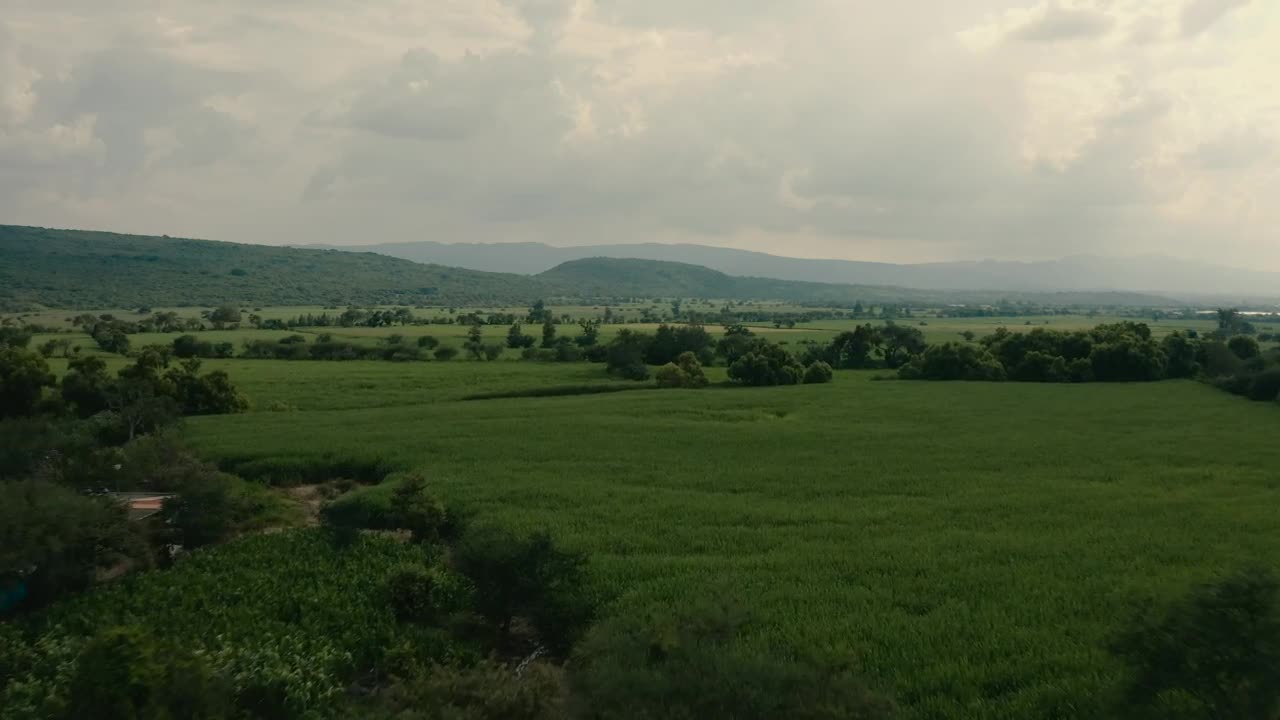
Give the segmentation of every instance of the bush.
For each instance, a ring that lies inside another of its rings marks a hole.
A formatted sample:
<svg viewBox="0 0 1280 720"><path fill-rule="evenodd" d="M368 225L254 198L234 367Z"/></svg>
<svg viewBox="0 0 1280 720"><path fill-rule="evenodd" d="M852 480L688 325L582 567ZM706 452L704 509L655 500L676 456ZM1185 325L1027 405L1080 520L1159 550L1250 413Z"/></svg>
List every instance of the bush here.
<svg viewBox="0 0 1280 720"><path fill-rule="evenodd" d="M399 679L375 698L376 706L370 713L371 719L424 720L562 720L566 718L567 688L563 671L555 666L533 661L518 672L490 659L468 668L436 666L422 677Z"/></svg>
<svg viewBox="0 0 1280 720"><path fill-rule="evenodd" d="M1270 401L1280 399L1280 367L1270 367L1254 375L1249 383L1247 396L1250 400L1259 401Z"/></svg>
<svg viewBox="0 0 1280 720"><path fill-rule="evenodd" d="M794 357L784 349L774 344L758 342L752 350L743 355L728 368L728 377L739 384L750 386L769 386L798 384L803 377L804 369Z"/></svg>
<svg viewBox="0 0 1280 720"><path fill-rule="evenodd" d="M495 527L466 532L454 550L452 558L455 568L475 586L475 609L494 627L499 648L510 647L513 623L517 616L527 619L537 631L539 641L553 652L564 653L572 646L595 616L595 602L586 592L585 556L560 550L545 531L523 539Z"/></svg>
<svg viewBox="0 0 1280 720"><path fill-rule="evenodd" d="M216 680L208 665L199 657L181 648L160 645L143 629L135 627L116 627L102 631L86 645L78 658L71 678L67 716L71 718L94 718L98 720L134 720L138 718L188 718L212 720L229 716L230 690Z"/></svg>
<svg viewBox="0 0 1280 720"><path fill-rule="evenodd" d="M0 418L29 416L34 413L41 399L44 388L55 386L56 378L50 371L46 360L38 354L16 347L0 346Z"/></svg>
<svg viewBox="0 0 1280 720"><path fill-rule="evenodd" d="M1280 710L1280 595L1280 585L1268 571L1249 570L1193 589L1189 596L1160 612L1148 605L1136 615L1131 626L1111 643L1111 651L1129 666L1122 715L1129 718L1143 712L1158 718L1230 718L1242 720L1274 720Z"/></svg>
<svg viewBox="0 0 1280 720"><path fill-rule="evenodd" d="M806 369L803 379L803 384L822 384L831 382L833 378L833 371L830 365L823 361L816 361L809 364Z"/></svg>
<svg viewBox="0 0 1280 720"><path fill-rule="evenodd" d="M387 579L385 589L388 603L392 608L397 620L401 622L434 622L443 611L440 595L439 583L435 574L425 566L417 565L406 565L395 570Z"/></svg>
<svg viewBox="0 0 1280 720"><path fill-rule="evenodd" d="M956 342L949 342L938 345L930 346L920 357L900 369L899 376L904 379L914 379L948 381L1000 381L1006 379L1005 369L989 351L982 347Z"/></svg>
<svg viewBox="0 0 1280 720"><path fill-rule="evenodd" d="M676 362L668 363L657 371L656 379L658 387L667 388L699 388L704 387L709 383L700 363L694 353L690 351L686 351L679 356Z"/></svg>
<svg viewBox="0 0 1280 720"><path fill-rule="evenodd" d="M417 341L417 346L422 349L426 350L430 350L434 349L440 345L439 340L433 336L429 335L424 335L426 336L419 337Z"/></svg>
<svg viewBox="0 0 1280 720"><path fill-rule="evenodd" d="M436 360L445 361L454 359L459 353L459 349L449 346L441 345L434 350L433 355Z"/></svg>
<svg viewBox="0 0 1280 720"><path fill-rule="evenodd" d="M1228 349L1235 355L1242 360L1249 360L1261 356L1261 348L1257 340L1252 337L1241 335L1230 338L1227 344Z"/></svg>
<svg viewBox="0 0 1280 720"><path fill-rule="evenodd" d="M570 676L575 709L580 716L606 720L653 720L705 718L828 720L846 719L877 720L892 716L893 704L872 692L848 668L811 661L798 661L765 653L748 651L735 644L747 623L746 615L727 606L710 606L671 617L622 616L595 627L574 654Z"/></svg>

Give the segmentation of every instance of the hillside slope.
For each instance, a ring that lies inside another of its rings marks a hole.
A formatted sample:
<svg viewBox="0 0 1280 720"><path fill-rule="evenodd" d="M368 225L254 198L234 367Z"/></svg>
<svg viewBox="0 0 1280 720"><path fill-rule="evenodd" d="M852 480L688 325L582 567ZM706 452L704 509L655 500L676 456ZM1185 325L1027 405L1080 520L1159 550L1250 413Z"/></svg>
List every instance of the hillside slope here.
<svg viewBox="0 0 1280 720"><path fill-rule="evenodd" d="M558 294L559 289L535 278L421 264L377 254L301 249L219 242L0 225L0 307L19 308L42 306L70 308L103 308L144 306L211 306L223 303L245 303L265 305L428 304L480 304L525 303L537 298Z"/></svg>
<svg viewBox="0 0 1280 720"><path fill-rule="evenodd" d="M571 247L555 247L538 243L445 243L427 241L343 247L339 249L378 253L419 262L429 262L488 271L536 274L565 262L596 257L647 259L699 265L733 276L762 277L822 283L904 287L935 290L1078 291L1137 291L1186 297L1210 295L1267 298L1280 297L1280 273L1221 266L1158 256L1110 258L1083 255L1041 262L983 261L904 264L827 259L803 259L735 249L691 244L644 243Z"/></svg>
<svg viewBox="0 0 1280 720"><path fill-rule="evenodd" d="M1004 299L1015 301L1024 300L1054 305L1086 305L1163 306L1177 304L1165 297L1139 293L1115 292L1063 292L1053 293L1007 292L988 290L951 291L913 289L900 287L807 282L755 277L736 277L698 265L641 259L590 258L566 262L536 276L552 284L571 288L585 296L690 297L744 300L780 300L805 303L826 303L850 306L857 302L922 303L994 303Z"/></svg>

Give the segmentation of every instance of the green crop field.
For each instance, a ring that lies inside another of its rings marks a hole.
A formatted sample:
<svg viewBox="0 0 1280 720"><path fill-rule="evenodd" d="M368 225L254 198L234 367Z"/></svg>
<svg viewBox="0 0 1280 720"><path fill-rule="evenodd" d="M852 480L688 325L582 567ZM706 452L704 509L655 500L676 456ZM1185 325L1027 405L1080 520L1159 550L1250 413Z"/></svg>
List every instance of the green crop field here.
<svg viewBox="0 0 1280 720"><path fill-rule="evenodd" d="M464 401L470 393L611 382L598 364L342 362L209 361L227 371L258 409L248 414L188 419L185 433L201 453L228 464L379 458L392 468L420 470L443 500L515 529L548 528L568 545L590 553L592 578L614 598L610 613L683 605L704 597L735 598L761 619L746 642L778 655L821 649L850 655L915 718L1098 717L1120 670L1104 647L1135 600L1172 597L1216 573L1280 557L1280 525L1273 510L1280 499L1280 414L1273 404L1249 403L1195 382L1060 385L872 381L872 373L840 372L831 385L759 389L649 390L590 396ZM291 404L296 412L265 412L272 403Z"/></svg>

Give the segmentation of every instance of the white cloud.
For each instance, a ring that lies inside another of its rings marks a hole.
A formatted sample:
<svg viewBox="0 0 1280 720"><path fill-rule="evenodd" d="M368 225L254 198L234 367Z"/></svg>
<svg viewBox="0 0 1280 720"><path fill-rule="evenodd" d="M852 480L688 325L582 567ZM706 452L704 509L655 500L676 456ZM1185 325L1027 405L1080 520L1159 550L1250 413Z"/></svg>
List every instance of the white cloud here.
<svg viewBox="0 0 1280 720"><path fill-rule="evenodd" d="M7 222L98 227L269 242L367 242L397 240L696 241L797 254L908 261L993 256L1033 258L1089 251L1245 256L1280 269L1280 250L1269 231L1278 225L1275 128L1280 127L1280 12L1270 4L1233 1L1046 0L1034 5L997 0L885 4L708 0L694 4L655 0L290 0L275 3L124 0L107 8L98 2L13 0L0 29L0 210Z"/></svg>

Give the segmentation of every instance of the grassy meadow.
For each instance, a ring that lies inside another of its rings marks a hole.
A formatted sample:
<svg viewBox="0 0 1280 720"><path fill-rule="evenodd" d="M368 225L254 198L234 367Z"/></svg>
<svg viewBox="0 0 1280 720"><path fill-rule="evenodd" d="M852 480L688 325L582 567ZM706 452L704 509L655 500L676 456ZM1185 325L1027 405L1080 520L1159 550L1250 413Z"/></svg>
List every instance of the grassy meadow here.
<svg viewBox="0 0 1280 720"><path fill-rule="evenodd" d="M829 653L855 658L867 675L897 697L911 718L1098 717L1120 671L1103 647L1139 598L1175 596L1217 572L1279 557L1280 413L1274 405L1246 402L1200 384L1182 381L1127 385L988 384L873 381L873 373L839 372L831 385L751 389L649 390L592 396L463 400L473 393L611 382L597 364L230 361L206 363L226 370L255 405L249 414L188 419L184 433L198 450L230 467L377 458L390 468L421 471L441 499L476 512L476 520L524 529L548 528L569 546L591 553L591 573L618 613L729 596L753 611L757 621L747 642L768 654Z"/></svg>

